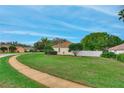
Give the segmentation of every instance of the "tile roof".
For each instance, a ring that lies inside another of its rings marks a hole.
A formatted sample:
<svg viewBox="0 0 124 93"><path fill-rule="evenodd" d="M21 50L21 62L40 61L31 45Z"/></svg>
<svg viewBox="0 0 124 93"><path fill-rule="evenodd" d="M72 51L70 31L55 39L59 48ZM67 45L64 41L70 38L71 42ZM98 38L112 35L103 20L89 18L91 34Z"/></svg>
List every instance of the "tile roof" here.
<svg viewBox="0 0 124 93"><path fill-rule="evenodd" d="M71 43L72 42L69 42L65 41L67 42L60 43L56 45L53 46L53 48L68 48Z"/></svg>
<svg viewBox="0 0 124 93"><path fill-rule="evenodd" d="M108 49L109 50L124 50L124 44L119 44L121 45L118 45Z"/></svg>

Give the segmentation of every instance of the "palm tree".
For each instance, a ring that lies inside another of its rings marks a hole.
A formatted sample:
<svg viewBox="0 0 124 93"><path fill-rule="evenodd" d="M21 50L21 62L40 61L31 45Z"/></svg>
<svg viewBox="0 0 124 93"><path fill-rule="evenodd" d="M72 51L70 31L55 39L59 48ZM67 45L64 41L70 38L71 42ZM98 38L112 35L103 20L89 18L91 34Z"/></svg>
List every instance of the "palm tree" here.
<svg viewBox="0 0 124 93"><path fill-rule="evenodd" d="M41 38L41 41L45 48L49 43L49 41L47 37L45 38Z"/></svg>
<svg viewBox="0 0 124 93"><path fill-rule="evenodd" d="M120 16L119 19L120 20L124 21L124 9L122 10L117 14Z"/></svg>
<svg viewBox="0 0 124 93"><path fill-rule="evenodd" d="M15 52L16 51L16 47L13 45L12 44L9 48L10 52Z"/></svg>

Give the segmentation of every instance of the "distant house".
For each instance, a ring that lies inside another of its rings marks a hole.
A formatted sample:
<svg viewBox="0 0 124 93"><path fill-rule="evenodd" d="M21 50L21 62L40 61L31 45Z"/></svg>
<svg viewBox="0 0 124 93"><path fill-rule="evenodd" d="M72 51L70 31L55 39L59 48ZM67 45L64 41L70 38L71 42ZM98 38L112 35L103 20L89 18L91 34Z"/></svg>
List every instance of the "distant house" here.
<svg viewBox="0 0 124 93"><path fill-rule="evenodd" d="M23 53L27 50L25 48L20 46L16 46L16 52L21 53Z"/></svg>
<svg viewBox="0 0 124 93"><path fill-rule="evenodd" d="M115 46L108 49L108 51L113 52L117 54L119 54L124 53L124 44L120 44L120 45Z"/></svg>
<svg viewBox="0 0 124 93"><path fill-rule="evenodd" d="M69 52L69 45L72 43L67 41L66 42L60 43L58 44L53 46L53 48L56 52L57 50L57 54L64 55L73 55L73 53L71 52Z"/></svg>
<svg viewBox="0 0 124 93"><path fill-rule="evenodd" d="M24 47L26 52L35 51L33 47Z"/></svg>
<svg viewBox="0 0 124 93"><path fill-rule="evenodd" d="M10 44L0 44L0 49L2 47L6 47L8 49L4 52L9 52L9 48ZM0 52L2 52L1 49Z"/></svg>
<svg viewBox="0 0 124 93"><path fill-rule="evenodd" d="M74 55L73 52L69 52L69 45L73 43L70 42L64 42L53 46L53 48L56 52L57 50L57 54L62 55ZM89 56L96 57L100 57L100 56L102 53L102 51L89 51L91 50L87 51L89 50L85 51L87 50L81 50L83 51L79 51L77 55L78 56Z"/></svg>
<svg viewBox="0 0 124 93"><path fill-rule="evenodd" d="M26 51L27 51L28 53L31 48L28 47L16 46L16 48L15 52L22 53ZM12 45L10 44L1 44L0 47L6 47L8 49L4 52L10 52L9 47ZM1 50L0 52L2 52Z"/></svg>

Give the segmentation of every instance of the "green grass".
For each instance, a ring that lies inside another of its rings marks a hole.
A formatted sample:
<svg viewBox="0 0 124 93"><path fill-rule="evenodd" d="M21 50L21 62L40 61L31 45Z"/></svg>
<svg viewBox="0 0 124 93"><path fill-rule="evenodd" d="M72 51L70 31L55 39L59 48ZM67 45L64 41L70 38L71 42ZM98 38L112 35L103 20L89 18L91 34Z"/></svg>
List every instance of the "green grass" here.
<svg viewBox="0 0 124 93"><path fill-rule="evenodd" d="M26 77L18 72L9 65L8 62L9 57L3 57L5 58L0 58L0 87L9 88L18 88L16 87L21 88L36 88L45 87L45 86L38 83Z"/></svg>
<svg viewBox="0 0 124 93"><path fill-rule="evenodd" d="M118 61L111 59L102 58L94 57L82 57L64 56L58 56L46 55L39 53L34 53L30 54L27 54L19 56L18 59L19 61L28 66L38 70L44 72L60 77L68 80L72 80L72 81L80 83L85 84L92 87L112 87L124 87L124 63L122 63Z"/></svg>

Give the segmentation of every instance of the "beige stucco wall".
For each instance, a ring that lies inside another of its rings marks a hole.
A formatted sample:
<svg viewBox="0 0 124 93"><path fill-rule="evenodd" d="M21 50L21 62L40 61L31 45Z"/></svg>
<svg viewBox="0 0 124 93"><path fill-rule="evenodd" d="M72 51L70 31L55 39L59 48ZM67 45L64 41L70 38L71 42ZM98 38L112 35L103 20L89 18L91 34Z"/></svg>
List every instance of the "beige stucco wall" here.
<svg viewBox="0 0 124 93"><path fill-rule="evenodd" d="M114 52L116 54L123 54L124 52L124 50L119 50L115 51L113 50L109 50L109 52Z"/></svg>
<svg viewBox="0 0 124 93"><path fill-rule="evenodd" d="M61 49L57 48L53 48L56 52L57 50L57 54L64 55L73 55L73 53L71 52L69 52L69 48L59 48Z"/></svg>
<svg viewBox="0 0 124 93"><path fill-rule="evenodd" d="M22 53L25 52L25 49L21 47L17 47L16 52Z"/></svg>

